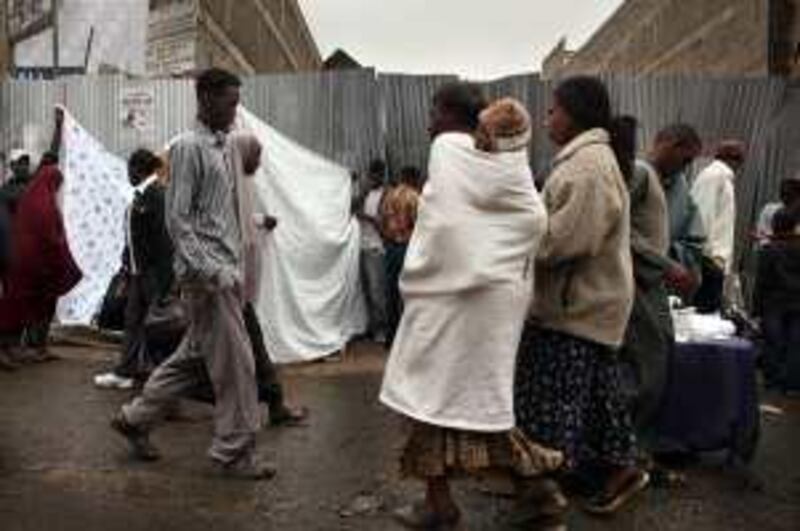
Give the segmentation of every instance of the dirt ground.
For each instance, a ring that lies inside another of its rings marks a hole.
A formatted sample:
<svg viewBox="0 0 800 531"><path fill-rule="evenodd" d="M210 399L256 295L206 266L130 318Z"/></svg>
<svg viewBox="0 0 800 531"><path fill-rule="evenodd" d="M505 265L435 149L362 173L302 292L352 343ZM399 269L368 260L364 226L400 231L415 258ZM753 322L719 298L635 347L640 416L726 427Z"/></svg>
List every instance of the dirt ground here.
<svg viewBox="0 0 800 531"><path fill-rule="evenodd" d="M131 393L96 390L91 383L92 375L107 368L116 355L112 348L60 348L63 361L27 367L15 373L0 373L0 531L74 531L123 529L133 531L260 530L395 530L390 510L420 496L419 485L399 479L396 462L403 425L376 402L385 353L373 344L358 344L338 363L323 363L284 370L283 376L291 401L308 406L313 413L308 427L287 429L264 428L259 440L259 453L277 463L280 473L271 483L251 484L216 478L205 456L211 430L209 409L201 404L184 403L182 419L165 425L153 438L165 457L155 465L129 462L123 441L108 429L109 418ZM796 458L800 434L800 402L766 396L761 447L749 475L727 468L719 456L710 456L687 471L690 480L684 488L650 489L643 497L612 520L590 519L576 509L570 514L570 530L740 530L779 531L800 529L800 470ZM509 507L509 501L487 495L480 484L468 482L458 485L458 497L467 512L464 530L494 530Z"/></svg>

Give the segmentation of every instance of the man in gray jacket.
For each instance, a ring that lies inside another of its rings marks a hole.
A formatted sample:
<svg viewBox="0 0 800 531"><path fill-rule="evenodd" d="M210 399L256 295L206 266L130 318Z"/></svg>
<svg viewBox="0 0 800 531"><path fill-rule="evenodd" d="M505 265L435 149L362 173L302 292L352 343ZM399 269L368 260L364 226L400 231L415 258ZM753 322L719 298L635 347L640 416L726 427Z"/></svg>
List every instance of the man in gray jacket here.
<svg viewBox="0 0 800 531"><path fill-rule="evenodd" d="M208 454L225 475L247 479L268 479L275 474L274 468L257 462L255 458L255 438L260 425L254 360L242 315L242 229L238 215L237 195L227 147L227 133L235 120L241 82L237 77L223 70L209 69L197 79L198 121L194 128L179 138L170 151L170 178L165 204L167 226L175 248L175 273L190 320L189 328L178 350L152 374L139 397L125 406L112 422L112 427L126 437L136 458L147 460L157 459L159 455L148 436L150 430L164 415L176 398L187 393L202 381L198 363L204 364L210 377L216 399L214 415L214 437Z"/></svg>
<svg viewBox="0 0 800 531"><path fill-rule="evenodd" d="M622 356L632 376L632 411L640 445L646 452L653 451L653 432L667 383L668 359L674 344L674 332L668 299L670 290L688 298L697 285L698 275L691 270L691 262L683 262L692 247L698 254L702 247L702 233L696 234L690 230L696 210L692 210L687 189L684 197L674 195L681 190L674 185L699 151L699 137L690 126L677 124L666 128L658 134L646 160L638 160L628 185L631 199L631 243L636 289L633 308L628 325ZM673 193L671 203L664 189Z"/></svg>

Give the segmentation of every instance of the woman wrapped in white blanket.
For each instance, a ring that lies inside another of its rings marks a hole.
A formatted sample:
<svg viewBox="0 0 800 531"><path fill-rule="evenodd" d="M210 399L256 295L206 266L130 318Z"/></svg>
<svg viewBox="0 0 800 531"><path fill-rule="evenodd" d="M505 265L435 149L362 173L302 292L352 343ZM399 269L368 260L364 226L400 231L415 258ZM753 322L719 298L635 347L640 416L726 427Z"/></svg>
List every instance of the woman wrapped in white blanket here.
<svg viewBox="0 0 800 531"><path fill-rule="evenodd" d="M561 454L533 444L514 428L513 385L516 354L533 287L532 261L546 228L546 210L534 186L526 149L530 138L530 120L520 104L503 99L481 115L488 122L498 115L499 108L509 110L523 122L522 133L495 138L490 127L477 136L477 146L494 152L477 149L475 132L485 100L475 85L457 83L443 87L435 98L431 130L434 140L430 153L429 178L423 191L415 229L410 242L401 279L405 309L387 367L380 401L410 420L411 434L401 460L404 473L427 481L428 495L424 506L405 508L397 516L406 526L423 528L453 524L461 515L450 495L448 477L464 472L501 471L520 478L538 477L561 464Z"/></svg>

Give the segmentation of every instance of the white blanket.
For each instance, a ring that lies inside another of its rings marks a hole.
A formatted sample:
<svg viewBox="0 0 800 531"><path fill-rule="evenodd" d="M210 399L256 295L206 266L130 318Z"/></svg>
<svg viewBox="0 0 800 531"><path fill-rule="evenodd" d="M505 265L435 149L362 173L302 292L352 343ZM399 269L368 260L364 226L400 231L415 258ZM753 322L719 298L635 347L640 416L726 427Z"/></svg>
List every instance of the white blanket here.
<svg viewBox="0 0 800 531"><path fill-rule="evenodd" d="M402 414L428 424L471 431L498 432L509 430L515 425L513 409L513 383L516 354L533 287L532 262L546 228L546 210L535 189L526 151L490 155L474 150L472 137L464 134L439 135L431 148L428 182L423 192L416 227L409 246L401 282L406 305L387 367L380 398L383 403Z"/></svg>
<svg viewBox="0 0 800 531"><path fill-rule="evenodd" d="M280 364L314 360L341 350L350 338L366 330L366 313L359 283L359 224L351 214L351 178L347 169L327 160L292 141L244 109L240 109L239 126L254 133L263 144L262 169L255 179L260 201L269 213L279 220L275 232L263 235L263 269L257 310L262 324L267 348L273 360Z"/></svg>
<svg viewBox="0 0 800 531"><path fill-rule="evenodd" d="M732 339L736 333L736 328L734 323L721 317L717 314L705 315L697 314L693 308L676 310L672 313L675 331L675 338L678 343L711 341Z"/></svg>
<svg viewBox="0 0 800 531"><path fill-rule="evenodd" d="M124 232L125 212L133 196L133 190L129 183L125 161L111 153L81 126L66 110L63 128L63 159L60 166L64 175L63 196L63 215L69 246L83 273L83 279L74 289L59 301L57 315L60 322L66 325L89 325L99 309L111 278L120 266L125 240Z"/></svg>

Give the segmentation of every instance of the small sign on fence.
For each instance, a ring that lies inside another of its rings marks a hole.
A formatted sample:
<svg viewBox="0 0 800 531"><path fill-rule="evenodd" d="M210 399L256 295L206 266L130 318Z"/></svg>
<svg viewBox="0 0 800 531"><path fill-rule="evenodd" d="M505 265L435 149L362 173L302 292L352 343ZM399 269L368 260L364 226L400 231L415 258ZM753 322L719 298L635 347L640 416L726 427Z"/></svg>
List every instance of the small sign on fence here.
<svg viewBox="0 0 800 531"><path fill-rule="evenodd" d="M122 89L120 100L120 113L124 129L132 132L136 132L142 134L152 134L155 130L155 92L152 87L142 86L137 87L126 87Z"/></svg>

